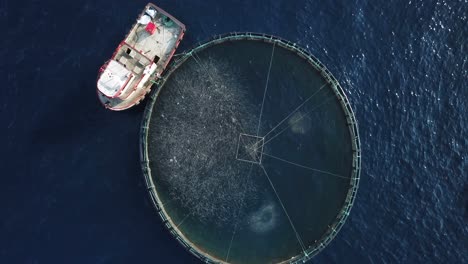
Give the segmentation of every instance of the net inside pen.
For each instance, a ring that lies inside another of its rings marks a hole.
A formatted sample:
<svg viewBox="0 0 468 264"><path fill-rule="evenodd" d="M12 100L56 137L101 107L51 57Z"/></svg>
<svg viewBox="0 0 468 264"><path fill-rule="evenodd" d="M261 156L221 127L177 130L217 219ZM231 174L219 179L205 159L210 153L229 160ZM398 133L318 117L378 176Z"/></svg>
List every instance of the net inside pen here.
<svg viewBox="0 0 468 264"><path fill-rule="evenodd" d="M318 60L287 42L273 37L235 34L218 38L203 44L185 54L168 72L158 91L154 93L145 113L142 132L143 168L150 192L164 222L179 241L194 254L208 262L251 263L298 262L308 259L325 247L340 229L350 211L359 181L360 158L359 141L355 119L347 99L338 83Z"/></svg>

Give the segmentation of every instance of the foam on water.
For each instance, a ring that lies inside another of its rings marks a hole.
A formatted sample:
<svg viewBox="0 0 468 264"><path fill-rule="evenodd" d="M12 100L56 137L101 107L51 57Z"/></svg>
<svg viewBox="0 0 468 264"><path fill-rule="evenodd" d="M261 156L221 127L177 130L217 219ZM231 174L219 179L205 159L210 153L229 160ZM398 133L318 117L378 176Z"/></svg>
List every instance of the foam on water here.
<svg viewBox="0 0 468 264"><path fill-rule="evenodd" d="M252 231L259 233L263 233L267 232L271 230L276 226L278 219L278 208L276 208L274 204L270 202L261 206L259 209L248 216L248 223Z"/></svg>

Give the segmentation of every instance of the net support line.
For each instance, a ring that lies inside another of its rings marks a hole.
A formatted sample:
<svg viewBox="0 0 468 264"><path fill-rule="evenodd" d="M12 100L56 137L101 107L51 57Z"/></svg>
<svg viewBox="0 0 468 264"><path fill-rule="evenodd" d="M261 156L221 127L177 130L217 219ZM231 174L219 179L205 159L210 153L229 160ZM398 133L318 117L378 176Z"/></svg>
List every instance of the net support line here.
<svg viewBox="0 0 468 264"><path fill-rule="evenodd" d="M262 137L265 137L275 130L277 128L292 115L296 112L304 105L310 100L319 92L328 84L326 83L325 83L315 92L310 96L288 115L281 121L275 126L267 133Z"/></svg>
<svg viewBox="0 0 468 264"><path fill-rule="evenodd" d="M262 169L274 192L283 210L289 221L292 228L301 247L305 255L306 254L307 255L305 246L291 219L287 211L274 186L266 170L263 165L259 164Z"/></svg>
<svg viewBox="0 0 468 264"><path fill-rule="evenodd" d="M340 178L348 180L350 180L350 178L337 174L330 172L306 166L296 163L280 158L263 152L263 156L264 155L283 162L288 163L295 166L306 169L321 173L331 175Z"/></svg>
<svg viewBox="0 0 468 264"><path fill-rule="evenodd" d="M237 223L236 223L230 242L227 253L225 260L227 262L229 258L230 252L234 238L237 228Z"/></svg>
<svg viewBox="0 0 468 264"><path fill-rule="evenodd" d="M209 78L211 79L214 84L215 82L215 81L213 77L209 72L205 64L201 63L201 58L195 53L191 52L190 55L194 60L202 69L208 77ZM243 133L246 134L245 130L244 130L241 122L239 118L239 126Z"/></svg>
<svg viewBox="0 0 468 264"><path fill-rule="evenodd" d="M258 136L261 124L261 122L263 111L264 104L267 92L268 86L271 70L274 55L275 47L275 43L274 42L270 59L270 61L267 76L266 81L264 93L262 102L261 109L259 117L259 121L258 123L256 136Z"/></svg>
<svg viewBox="0 0 468 264"><path fill-rule="evenodd" d="M194 60L201 68L205 73L208 77L208 79L209 77L214 84L215 82L215 81L213 77L209 72L209 71L205 65L202 65L201 60L197 54L192 52L191 51L190 55Z"/></svg>
<svg viewBox="0 0 468 264"><path fill-rule="evenodd" d="M230 254L231 249L235 234L236 234L237 227L239 223L240 222L236 222L236 224L234 228L233 234L231 238L230 244L229 245L228 250L225 261L227 262ZM249 181L252 172L253 166L255 164L251 164L250 166L249 173L247 174L247 178ZM245 199L245 195L243 198L243 202Z"/></svg>
<svg viewBox="0 0 468 264"><path fill-rule="evenodd" d="M268 143L272 140L274 139L281 134L290 127L300 121L305 117L312 113L313 112L320 107L326 104L330 99L334 98L334 96L330 96L320 104L315 107L310 111L303 115L301 115L301 117L296 120L283 129L278 133L273 136L269 139L265 141L261 147L265 146Z"/></svg>
<svg viewBox="0 0 468 264"><path fill-rule="evenodd" d="M186 215L176 227L179 228L184 222L191 214L192 213L190 213Z"/></svg>

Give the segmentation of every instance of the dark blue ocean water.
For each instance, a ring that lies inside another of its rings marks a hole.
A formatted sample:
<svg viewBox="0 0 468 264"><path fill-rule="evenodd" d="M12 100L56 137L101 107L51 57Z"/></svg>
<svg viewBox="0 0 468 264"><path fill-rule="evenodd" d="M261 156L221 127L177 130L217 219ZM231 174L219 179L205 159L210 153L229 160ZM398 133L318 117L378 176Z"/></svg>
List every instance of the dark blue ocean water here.
<svg viewBox="0 0 468 264"><path fill-rule="evenodd" d="M363 146L363 166L359 193L348 221L330 246L314 259L312 263L467 263L468 228L467 135L468 68L467 63L467 1L351 1L343 0L321 1L288 0L268 1L170 1L166 0L156 3L187 24L188 31L179 52L213 35L233 31L256 31L277 35L297 42L308 49L326 65L343 85L356 112ZM2 146L0 150L0 263L197 263L196 259L183 250L164 228L148 200L139 165L138 136L143 106L121 113L104 110L96 99L95 84L97 70L112 53L146 2L142 1L22 1L0 0L0 76L3 81L0 90L0 114Z"/></svg>

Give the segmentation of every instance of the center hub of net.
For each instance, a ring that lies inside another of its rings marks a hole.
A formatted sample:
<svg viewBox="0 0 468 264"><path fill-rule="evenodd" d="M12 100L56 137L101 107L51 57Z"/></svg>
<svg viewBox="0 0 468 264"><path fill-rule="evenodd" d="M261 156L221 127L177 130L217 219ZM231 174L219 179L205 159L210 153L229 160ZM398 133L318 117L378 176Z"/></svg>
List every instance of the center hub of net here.
<svg viewBox="0 0 468 264"><path fill-rule="evenodd" d="M258 164L261 164L263 152L264 138L252 135L244 134L241 133L239 136L238 144L237 148L236 159L240 161Z"/></svg>

